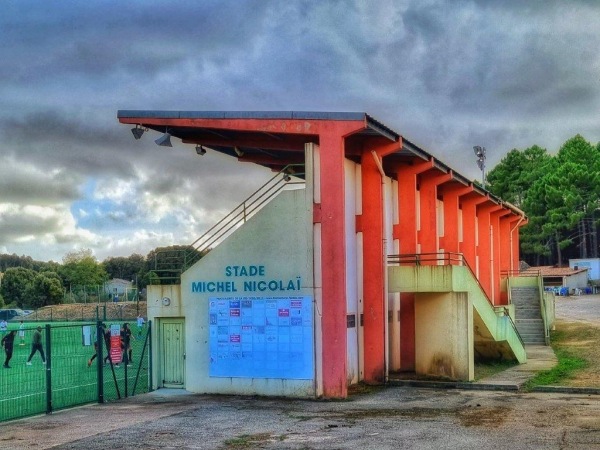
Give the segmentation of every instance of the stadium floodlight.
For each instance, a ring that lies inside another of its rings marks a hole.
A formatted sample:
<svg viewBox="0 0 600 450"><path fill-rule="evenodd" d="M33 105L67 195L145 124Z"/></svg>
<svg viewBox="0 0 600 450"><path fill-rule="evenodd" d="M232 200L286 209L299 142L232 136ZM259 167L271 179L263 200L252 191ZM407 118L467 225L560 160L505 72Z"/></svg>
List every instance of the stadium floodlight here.
<svg viewBox="0 0 600 450"><path fill-rule="evenodd" d="M474 146L473 148L474 152L478 159L477 160L477 164L479 168L482 172L482 186L485 186L485 169L486 151L485 147L478 146Z"/></svg>

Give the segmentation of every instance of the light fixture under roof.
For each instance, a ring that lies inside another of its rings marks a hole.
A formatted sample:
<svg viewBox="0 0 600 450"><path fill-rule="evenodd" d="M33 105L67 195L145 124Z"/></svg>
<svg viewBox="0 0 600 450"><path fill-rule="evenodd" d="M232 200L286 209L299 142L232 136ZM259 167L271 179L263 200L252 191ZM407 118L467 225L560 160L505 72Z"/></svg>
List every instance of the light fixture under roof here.
<svg viewBox="0 0 600 450"><path fill-rule="evenodd" d="M234 149L235 152L238 157L242 157L244 154L244 153L239 147L235 146Z"/></svg>
<svg viewBox="0 0 600 450"><path fill-rule="evenodd" d="M171 134L167 131L162 136L155 140L155 143L160 146L172 147L172 145L170 141Z"/></svg>
<svg viewBox="0 0 600 450"><path fill-rule="evenodd" d="M202 155L206 154L206 150L203 146L199 145L196 145L195 149L197 154L200 155Z"/></svg>
<svg viewBox="0 0 600 450"><path fill-rule="evenodd" d="M139 125L136 125L135 127L131 129L131 131L135 139L138 140L141 138L145 131L145 129Z"/></svg>

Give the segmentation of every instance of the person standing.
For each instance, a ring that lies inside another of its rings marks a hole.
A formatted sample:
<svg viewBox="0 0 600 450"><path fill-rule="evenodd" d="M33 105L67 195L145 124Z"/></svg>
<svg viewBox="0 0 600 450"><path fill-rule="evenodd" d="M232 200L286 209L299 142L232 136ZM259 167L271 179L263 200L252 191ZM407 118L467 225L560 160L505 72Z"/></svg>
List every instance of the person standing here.
<svg viewBox="0 0 600 450"><path fill-rule="evenodd" d="M3 318L0 322L0 331L3 335L6 333L8 324L7 325L7 321L4 319Z"/></svg>
<svg viewBox="0 0 600 450"><path fill-rule="evenodd" d="M137 318L137 326L138 334L137 332L138 337L141 337L145 321L142 315L140 313Z"/></svg>
<svg viewBox="0 0 600 450"><path fill-rule="evenodd" d="M132 358L132 354L131 339L133 338L131 330L128 323L124 323L121 332L121 340L123 352L123 362L130 366L133 363Z"/></svg>
<svg viewBox="0 0 600 450"><path fill-rule="evenodd" d="M12 357L13 351L14 339L16 334L16 330L11 330L8 334L3 337L1 341L1 344L5 351L6 355L5 361L3 367L6 368L11 368L9 364Z"/></svg>
<svg viewBox="0 0 600 450"><path fill-rule="evenodd" d="M46 364L45 356L42 344L42 334L41 336L42 327L39 325L33 335L32 345L32 349L28 359L26 363L27 365L31 365L31 359L38 350L42 359L42 364Z"/></svg>
<svg viewBox="0 0 600 450"><path fill-rule="evenodd" d="M24 346L25 344L25 326L22 320L20 321L19 330L20 346Z"/></svg>
<svg viewBox="0 0 600 450"><path fill-rule="evenodd" d="M103 360L105 367L111 360L110 350L111 344L111 333L110 328L105 325L107 324L102 323L101 327L103 331L102 330L106 349L106 355L104 358L104 362Z"/></svg>

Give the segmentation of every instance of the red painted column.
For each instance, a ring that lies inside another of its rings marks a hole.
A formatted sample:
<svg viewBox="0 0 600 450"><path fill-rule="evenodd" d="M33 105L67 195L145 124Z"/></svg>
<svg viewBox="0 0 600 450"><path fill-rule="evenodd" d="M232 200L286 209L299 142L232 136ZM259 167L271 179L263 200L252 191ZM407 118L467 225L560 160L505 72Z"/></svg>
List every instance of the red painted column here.
<svg viewBox="0 0 600 450"><path fill-rule="evenodd" d="M511 213L507 208L501 208L491 214L490 218L493 231L492 253L493 255L493 264L491 268L492 272L493 294L493 303L496 305L502 305L503 297L501 291L501 283L502 277L501 270L502 250L501 239L502 235L501 218Z"/></svg>
<svg viewBox="0 0 600 450"><path fill-rule="evenodd" d="M346 283L345 279L346 269L344 175L344 140L342 134L333 129L330 133L320 134L320 178L321 200L321 251L322 273L322 357L323 396L327 398L345 398L347 394L347 343L346 320Z"/></svg>
<svg viewBox="0 0 600 450"><path fill-rule="evenodd" d="M364 269L363 286L363 331L364 353L364 382L369 383L381 383L385 381L385 321L387 317L385 309L384 294L385 282L383 254L383 198L381 174L371 153L367 151L363 153L361 160L363 248L363 265Z"/></svg>
<svg viewBox="0 0 600 450"><path fill-rule="evenodd" d="M382 174L376 160L383 166L382 160L386 155L399 151L402 145L401 141L390 142L386 139L381 142L372 142L364 148L361 157L362 203L363 263L363 327L364 358L363 369L363 380L368 383L376 384L385 382L386 370L385 334L387 317L386 300L385 295L387 291L386 278L387 262L384 257L384 199Z"/></svg>
<svg viewBox="0 0 600 450"><path fill-rule="evenodd" d="M456 185L451 185L447 184L443 186L442 193L444 212L444 236L440 240L440 245L446 252L459 253L460 249L459 239L460 233L459 227L460 197L472 192L473 190L472 186Z"/></svg>
<svg viewBox="0 0 600 450"><path fill-rule="evenodd" d="M476 225L477 209L477 205L488 201L487 197L473 194L461 198L463 230L463 241L460 247L466 261L475 274L479 279L479 275L477 269L477 235L478 231Z"/></svg>
<svg viewBox="0 0 600 450"><path fill-rule="evenodd" d="M501 207L496 204L490 202L480 205L477 209L477 218L479 239L478 240L477 255L479 258L479 281L487 296L494 305L492 282L492 253L493 249L491 245L491 213Z"/></svg>
<svg viewBox="0 0 600 450"><path fill-rule="evenodd" d="M415 254L417 250L417 174L433 168L433 161L426 161L420 164L411 166L401 166L397 167L399 215L399 224L394 230L394 238L399 240L400 254ZM400 293L400 366L402 371L409 372L415 370L415 305L415 293Z"/></svg>
<svg viewBox="0 0 600 450"><path fill-rule="evenodd" d="M437 187L441 184L450 180L452 176L451 173L446 174L433 171L424 172L420 177L420 229L418 235L419 242L421 245L421 253L437 253L439 249L438 235L437 198ZM430 261L423 264L435 264L435 261Z"/></svg>
<svg viewBox="0 0 600 450"><path fill-rule="evenodd" d="M510 236L511 224L516 223L514 215L510 214L500 218L499 223L500 228L499 245L500 249L499 262L500 268L499 266L501 280L510 274L511 266L511 243ZM508 292L505 291L500 293L500 304L504 305L508 304Z"/></svg>

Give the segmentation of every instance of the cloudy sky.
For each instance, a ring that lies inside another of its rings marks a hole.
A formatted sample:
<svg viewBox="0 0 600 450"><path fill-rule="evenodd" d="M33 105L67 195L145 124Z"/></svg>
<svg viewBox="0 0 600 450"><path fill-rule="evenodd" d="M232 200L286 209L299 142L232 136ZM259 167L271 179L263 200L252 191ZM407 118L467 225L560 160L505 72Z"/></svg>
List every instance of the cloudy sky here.
<svg viewBox="0 0 600 450"><path fill-rule="evenodd" d="M537 144L555 153L563 142L578 133L594 144L600 140L600 3L596 1L374 0L214 0L46 1L10 0L3 2L0 21L0 253L28 255L37 260L61 261L67 251L90 248L100 261L109 256L145 255L156 246L189 243L271 176L263 171L210 152L200 160L192 148L173 139L173 148L158 147L147 137L135 142L127 126L117 123L118 109L195 110L365 111L470 178L480 177L472 149L474 144L487 147L489 168L511 150Z"/></svg>

